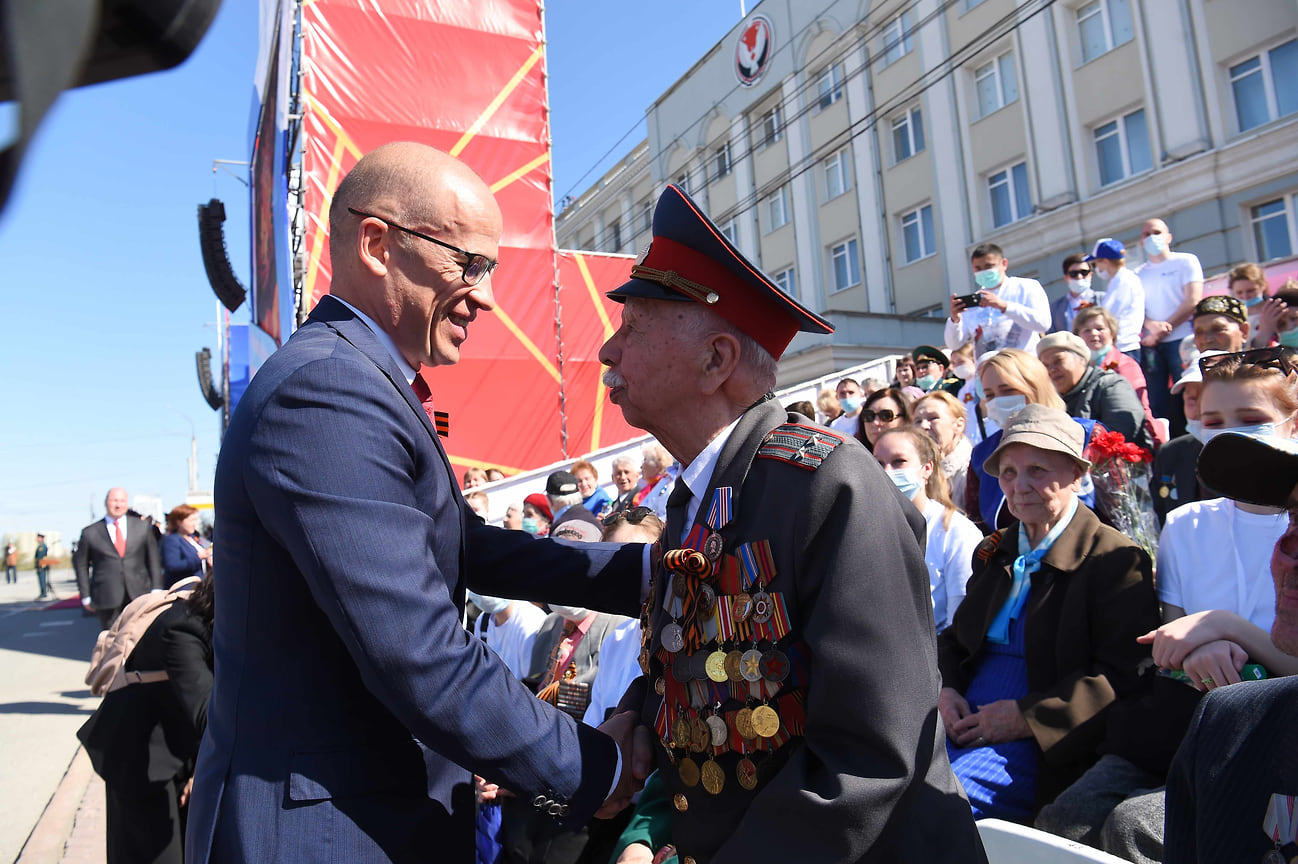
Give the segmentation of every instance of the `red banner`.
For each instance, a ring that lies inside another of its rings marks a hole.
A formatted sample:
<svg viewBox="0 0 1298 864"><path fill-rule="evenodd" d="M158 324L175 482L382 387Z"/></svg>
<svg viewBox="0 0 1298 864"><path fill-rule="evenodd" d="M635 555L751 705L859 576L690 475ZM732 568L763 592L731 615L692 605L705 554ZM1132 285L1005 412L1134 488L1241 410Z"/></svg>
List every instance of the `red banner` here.
<svg viewBox="0 0 1298 864"><path fill-rule="evenodd" d="M594 447L635 436L598 388L597 350L609 331L610 304L602 295L627 277L630 261L622 257L557 255L554 244L542 12L537 0L481 0L477 2L318 0L304 5L302 57L307 218L304 292L312 306L328 291L330 268L327 239L330 196L340 180L362 155L387 141L420 141L460 157L490 184L505 215L499 268L492 280L497 311L477 318L457 365L428 372L439 409L451 412L451 437L444 442L456 466L497 466L510 473L581 455ZM562 351L557 335L562 321Z"/></svg>

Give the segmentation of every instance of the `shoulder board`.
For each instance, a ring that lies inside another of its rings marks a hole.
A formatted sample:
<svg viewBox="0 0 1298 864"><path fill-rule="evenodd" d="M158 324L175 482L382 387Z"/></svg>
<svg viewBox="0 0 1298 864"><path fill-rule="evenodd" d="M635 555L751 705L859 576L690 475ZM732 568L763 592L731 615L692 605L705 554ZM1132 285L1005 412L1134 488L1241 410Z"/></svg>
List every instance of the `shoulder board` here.
<svg viewBox="0 0 1298 864"><path fill-rule="evenodd" d="M798 424L783 424L767 434L757 452L757 457L786 462L810 471L815 471L829 454L846 439L843 435L821 427Z"/></svg>
<svg viewBox="0 0 1298 864"><path fill-rule="evenodd" d="M998 530L982 540L975 550L975 555L983 564L987 563L995 552L1003 535L1003 530Z"/></svg>

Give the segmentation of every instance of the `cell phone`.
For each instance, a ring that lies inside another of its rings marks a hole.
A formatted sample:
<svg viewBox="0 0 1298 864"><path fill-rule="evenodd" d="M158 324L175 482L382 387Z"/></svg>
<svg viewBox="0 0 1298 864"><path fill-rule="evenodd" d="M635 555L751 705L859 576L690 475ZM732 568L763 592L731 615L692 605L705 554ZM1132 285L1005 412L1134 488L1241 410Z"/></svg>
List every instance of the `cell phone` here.
<svg viewBox="0 0 1298 864"><path fill-rule="evenodd" d="M980 292L966 295L958 295L954 298L961 302L967 308L976 307L982 305L982 296Z"/></svg>

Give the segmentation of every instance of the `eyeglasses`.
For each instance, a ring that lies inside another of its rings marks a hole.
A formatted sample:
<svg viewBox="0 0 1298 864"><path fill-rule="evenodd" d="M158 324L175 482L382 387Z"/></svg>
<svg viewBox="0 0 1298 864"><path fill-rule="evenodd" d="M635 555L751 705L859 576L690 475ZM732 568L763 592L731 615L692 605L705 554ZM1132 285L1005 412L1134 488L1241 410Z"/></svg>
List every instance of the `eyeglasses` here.
<svg viewBox="0 0 1298 864"><path fill-rule="evenodd" d="M464 256L468 259L463 268L462 279L468 286L476 285L486 276L495 270L499 263L481 254L469 252L431 236L400 225L383 217L368 213L349 207L349 212L362 218L373 218L394 229L435 244Z"/></svg>
<svg viewBox="0 0 1298 864"><path fill-rule="evenodd" d="M900 417L898 413L888 409L882 409L877 411L870 409L862 409L861 416L864 422L874 422L876 419L881 422L888 423Z"/></svg>
<svg viewBox="0 0 1298 864"><path fill-rule="evenodd" d="M1067 273L1068 276L1074 278L1081 278L1090 275L1093 271L1089 268L1079 268L1077 269L1069 270Z"/></svg>
<svg viewBox="0 0 1298 864"><path fill-rule="evenodd" d="M1228 363L1235 363L1238 367L1247 365L1273 369L1288 374L1298 369L1298 350L1284 346L1276 346L1224 354L1206 356L1199 359L1199 367L1202 374L1206 375L1213 369Z"/></svg>

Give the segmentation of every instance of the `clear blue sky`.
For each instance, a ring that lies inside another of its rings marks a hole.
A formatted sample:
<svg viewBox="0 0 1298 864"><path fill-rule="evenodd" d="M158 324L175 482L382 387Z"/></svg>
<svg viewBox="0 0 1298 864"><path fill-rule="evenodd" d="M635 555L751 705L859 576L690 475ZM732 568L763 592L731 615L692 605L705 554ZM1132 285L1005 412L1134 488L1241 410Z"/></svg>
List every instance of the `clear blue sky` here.
<svg viewBox="0 0 1298 864"><path fill-rule="evenodd" d="M215 196L226 202L226 240L236 273L249 284L249 204L246 188L229 174L212 172L212 159L246 160L256 47L257 0L227 0L196 54L176 70L66 93L47 117L25 161L14 192L0 219L0 323L0 390L5 410L0 426L0 537L11 531L58 530L69 541L94 516L102 515L105 492L113 485L160 497L168 510L185 496L191 427L197 432L200 487L209 490L219 448L218 417L203 401L196 382L194 351L216 346L216 304L201 263L195 207ZM576 189L584 189L643 136L643 110L740 19L740 0L662 0L649 4L618 0L549 0L547 24L556 195L564 194L634 124L640 127ZM1 139L13 115L0 115ZM246 305L232 320L248 321Z"/></svg>

